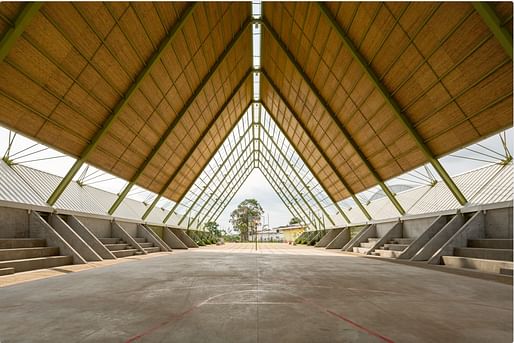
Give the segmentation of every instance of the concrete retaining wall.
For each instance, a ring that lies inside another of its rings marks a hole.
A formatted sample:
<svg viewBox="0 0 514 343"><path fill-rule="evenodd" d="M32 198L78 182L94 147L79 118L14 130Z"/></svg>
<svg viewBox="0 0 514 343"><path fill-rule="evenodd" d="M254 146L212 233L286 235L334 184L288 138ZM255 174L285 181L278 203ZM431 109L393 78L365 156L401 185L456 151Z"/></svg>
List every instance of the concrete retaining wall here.
<svg viewBox="0 0 514 343"><path fill-rule="evenodd" d="M49 214L49 223L62 238L76 251L87 261L102 261L103 259L81 238L61 217L55 214Z"/></svg>
<svg viewBox="0 0 514 343"><path fill-rule="evenodd" d="M134 239L135 235L134 237L127 233L121 225L120 225L115 221L111 222L112 228L112 237L120 238L121 239L132 246L140 251L144 254L148 254L147 253Z"/></svg>
<svg viewBox="0 0 514 343"><path fill-rule="evenodd" d="M427 227L422 234L418 236L416 240L412 243L399 255L398 259L410 259L426 244L447 224L448 220L448 216L439 216ZM404 222L404 234L405 232L405 228L406 222Z"/></svg>
<svg viewBox="0 0 514 343"><path fill-rule="evenodd" d="M101 258L106 259L116 259L116 257L112 254L110 250L106 248L94 234L79 220L74 216L69 215L65 217L65 220L70 227L95 251Z"/></svg>
<svg viewBox="0 0 514 343"><path fill-rule="evenodd" d="M163 233L163 239L166 243L169 246L173 249L188 249L188 247L174 234L170 228L164 228Z"/></svg>
<svg viewBox="0 0 514 343"><path fill-rule="evenodd" d="M354 247L358 246L363 242L367 241L368 238L377 237L376 226L375 224L371 224L364 228L341 249L344 251L352 251Z"/></svg>
<svg viewBox="0 0 514 343"><path fill-rule="evenodd" d="M398 238L402 237L403 231L403 223L399 221L397 222L391 227L390 227L388 231L384 233L382 232L379 240L375 243L373 247L370 248L366 254L367 255L371 255L372 252L379 247L386 243L390 240L394 238ZM384 226L380 229L384 230L388 226Z"/></svg>
<svg viewBox="0 0 514 343"><path fill-rule="evenodd" d="M48 246L58 247L61 255L72 256L74 264L87 264L86 260L57 233L36 211L32 211L29 216L29 229L31 238L36 238L45 239Z"/></svg>
<svg viewBox="0 0 514 343"><path fill-rule="evenodd" d="M138 223L122 221L120 220L116 220L116 221L125 231L127 233L131 236L133 237L137 237L138 231Z"/></svg>
<svg viewBox="0 0 514 343"><path fill-rule="evenodd" d="M153 243L154 245L159 247L161 251L172 251L172 249L159 237L158 237L156 233L142 224L138 224L137 227L138 233L138 237L143 237L149 242Z"/></svg>
<svg viewBox="0 0 514 343"><path fill-rule="evenodd" d="M419 237L433 224L435 220L440 218L436 216L434 217L430 217L413 219L409 219L403 220L403 236L401 237L408 238L415 238Z"/></svg>
<svg viewBox="0 0 514 343"><path fill-rule="evenodd" d="M441 264L441 256L449 255L453 255L454 248L459 247L466 247L468 239L477 239L485 237L485 216L483 212L479 211L470 219L448 240L446 242L429 260L428 263L433 264Z"/></svg>
<svg viewBox="0 0 514 343"><path fill-rule="evenodd" d="M512 206L503 208L493 209L487 210L485 214L485 238L513 238L513 210Z"/></svg>
<svg viewBox="0 0 514 343"><path fill-rule="evenodd" d="M75 216L75 218L79 220L82 224L88 228L90 232L94 234L97 237L101 238L105 238L112 237L112 233L111 220L95 218L83 216Z"/></svg>
<svg viewBox="0 0 514 343"><path fill-rule="evenodd" d="M24 209L20 209L4 207L0 207L0 238L29 238L29 211Z"/></svg>
<svg viewBox="0 0 514 343"><path fill-rule="evenodd" d="M342 228L334 228L336 229L331 229L326 231L326 233L318 242L315 246L318 247L325 247L344 229Z"/></svg>
<svg viewBox="0 0 514 343"><path fill-rule="evenodd" d="M339 233L332 241L327 244L326 249L340 249L346 245L350 240L350 229L348 228L343 228Z"/></svg>
<svg viewBox="0 0 514 343"><path fill-rule="evenodd" d="M183 230L176 228L169 228L188 248L198 248L198 246Z"/></svg>
<svg viewBox="0 0 514 343"><path fill-rule="evenodd" d="M427 244L416 253L411 259L411 261L427 261L449 240L462 226L466 222L465 218L463 214L459 212L437 233L429 240Z"/></svg>

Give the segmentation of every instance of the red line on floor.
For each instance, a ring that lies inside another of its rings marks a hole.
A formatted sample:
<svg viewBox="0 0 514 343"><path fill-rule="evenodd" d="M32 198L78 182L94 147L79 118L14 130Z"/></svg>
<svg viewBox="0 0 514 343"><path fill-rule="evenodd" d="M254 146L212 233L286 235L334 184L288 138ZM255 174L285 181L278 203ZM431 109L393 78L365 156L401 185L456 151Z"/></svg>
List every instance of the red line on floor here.
<svg viewBox="0 0 514 343"><path fill-rule="evenodd" d="M363 326L358 324L347 318L330 310L326 309L326 312L336 317L365 332L371 335L379 338L385 342L391 343L395 342L389 338L374 332L371 330Z"/></svg>
<svg viewBox="0 0 514 343"><path fill-rule="evenodd" d="M162 327L165 326L174 321L181 319L189 314L198 307L196 306L195 306L179 314L170 316L166 321L161 322L154 326L141 333L129 338L125 342L125 343L129 343L134 342L149 334L150 334L156 331Z"/></svg>

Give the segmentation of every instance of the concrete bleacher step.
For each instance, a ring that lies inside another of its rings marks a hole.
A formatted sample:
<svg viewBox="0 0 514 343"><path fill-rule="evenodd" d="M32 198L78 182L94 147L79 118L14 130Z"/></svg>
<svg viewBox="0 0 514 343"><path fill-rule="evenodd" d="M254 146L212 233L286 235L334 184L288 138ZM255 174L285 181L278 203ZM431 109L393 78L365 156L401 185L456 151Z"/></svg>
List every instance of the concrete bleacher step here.
<svg viewBox="0 0 514 343"><path fill-rule="evenodd" d="M110 251L118 258L126 257L135 255L139 251L136 249L126 249L124 250Z"/></svg>
<svg viewBox="0 0 514 343"><path fill-rule="evenodd" d="M484 272L489 273L500 273L502 269L513 269L513 261L508 261L484 259L456 256L442 256L443 264L449 267L458 268L464 268L473 269Z"/></svg>
<svg viewBox="0 0 514 343"><path fill-rule="evenodd" d="M116 244L121 241L119 238L106 237L104 238L98 238L102 244L106 245L107 244Z"/></svg>
<svg viewBox="0 0 514 343"><path fill-rule="evenodd" d="M147 242L143 243L138 243L142 248L146 248L153 247L153 243Z"/></svg>
<svg viewBox="0 0 514 343"><path fill-rule="evenodd" d="M476 258L481 259L497 260L508 261L513 261L513 249L502 249L480 248L475 248L465 247L463 248L454 248L454 254L455 256Z"/></svg>
<svg viewBox="0 0 514 343"><path fill-rule="evenodd" d="M160 248L158 247L147 247L143 249L148 253L152 253L159 252L160 250Z"/></svg>
<svg viewBox="0 0 514 343"><path fill-rule="evenodd" d="M45 247L46 245L46 240L44 239L22 238L15 238L13 239L0 239L0 249L7 249L26 248L41 247Z"/></svg>
<svg viewBox="0 0 514 343"><path fill-rule="evenodd" d="M360 242L360 247L368 248L372 248L376 243L377 242L362 242L361 244Z"/></svg>
<svg viewBox="0 0 514 343"><path fill-rule="evenodd" d="M42 257L23 259L12 260L4 261L0 261L0 269L7 268L14 268L14 271L17 272L29 271L31 270L49 268L73 264L73 258L70 256L48 256L46 257Z"/></svg>
<svg viewBox="0 0 514 343"><path fill-rule="evenodd" d="M120 250L129 249L132 247L125 243L115 243L113 244L104 244L105 247L111 251L116 251Z"/></svg>
<svg viewBox="0 0 514 343"><path fill-rule="evenodd" d="M514 270L511 268L500 268L500 274L509 276L513 276L513 274Z"/></svg>
<svg viewBox="0 0 514 343"><path fill-rule="evenodd" d="M353 252L363 254L367 254L367 253L370 249L371 248L361 247L353 247Z"/></svg>
<svg viewBox="0 0 514 343"><path fill-rule="evenodd" d="M476 239L474 240L468 240L468 247L475 248L480 248L501 249L513 249L513 240L511 239Z"/></svg>
<svg viewBox="0 0 514 343"><path fill-rule="evenodd" d="M366 239L369 241L367 242L374 243L375 243L381 239L378 237L373 237L371 238Z"/></svg>
<svg viewBox="0 0 514 343"><path fill-rule="evenodd" d="M0 261L25 259L50 256L59 255L59 247L32 247L30 248L18 248L4 249L0 249Z"/></svg>
<svg viewBox="0 0 514 343"><path fill-rule="evenodd" d="M382 257L393 258L398 258L402 251L389 250L381 249L376 249L373 253L373 255Z"/></svg>
<svg viewBox="0 0 514 343"><path fill-rule="evenodd" d="M414 242L415 238L394 238L390 240L390 243L395 244L405 245L407 246Z"/></svg>
<svg viewBox="0 0 514 343"><path fill-rule="evenodd" d="M392 250L401 252L405 250L409 245L405 244L400 244L390 243L386 243L388 244L384 244L383 249L386 250Z"/></svg>
<svg viewBox="0 0 514 343"><path fill-rule="evenodd" d="M14 268L10 267L6 268L0 268L0 276L14 274L15 271Z"/></svg>

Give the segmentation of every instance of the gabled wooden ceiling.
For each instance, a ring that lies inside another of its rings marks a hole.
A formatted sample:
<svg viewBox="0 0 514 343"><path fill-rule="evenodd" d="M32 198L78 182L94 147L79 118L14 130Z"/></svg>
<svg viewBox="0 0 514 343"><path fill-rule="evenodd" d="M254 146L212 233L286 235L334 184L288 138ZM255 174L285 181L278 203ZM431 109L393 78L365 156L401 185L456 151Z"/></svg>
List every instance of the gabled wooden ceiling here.
<svg viewBox="0 0 514 343"><path fill-rule="evenodd" d="M202 2L195 5L175 2L93 3L55 3L44 3L0 65L0 124L75 157L80 157L116 107L124 98L164 39L183 20L178 32L88 158L87 163L177 202L183 197L252 100L252 45L249 3ZM332 198L338 201L426 163L428 159L374 82L370 79L326 16L315 3L270 2L263 5L261 100ZM431 152L438 157L512 126L512 61L485 22L470 3L358 3L323 3L337 25L345 32ZM6 36L24 7L25 3L1 2L0 7L0 37ZM493 3L492 7L504 27L512 34L512 3Z"/></svg>

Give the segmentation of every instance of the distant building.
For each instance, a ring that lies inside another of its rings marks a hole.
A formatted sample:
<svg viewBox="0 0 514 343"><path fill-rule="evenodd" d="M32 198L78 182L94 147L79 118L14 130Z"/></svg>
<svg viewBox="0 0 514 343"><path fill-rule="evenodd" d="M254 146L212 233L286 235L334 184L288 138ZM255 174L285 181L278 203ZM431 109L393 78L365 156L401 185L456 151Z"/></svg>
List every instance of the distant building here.
<svg viewBox="0 0 514 343"><path fill-rule="evenodd" d="M277 227L272 230L274 230L279 231L281 235L284 242L292 242L305 231L305 225L301 224L294 224L290 225L286 225Z"/></svg>
<svg viewBox="0 0 514 343"><path fill-rule="evenodd" d="M280 242L284 241L284 238L281 232L276 228L270 228L267 226L263 226L265 227L258 227L257 232L257 240L263 242ZM255 236L253 232L249 232L249 238L250 242L255 240Z"/></svg>

